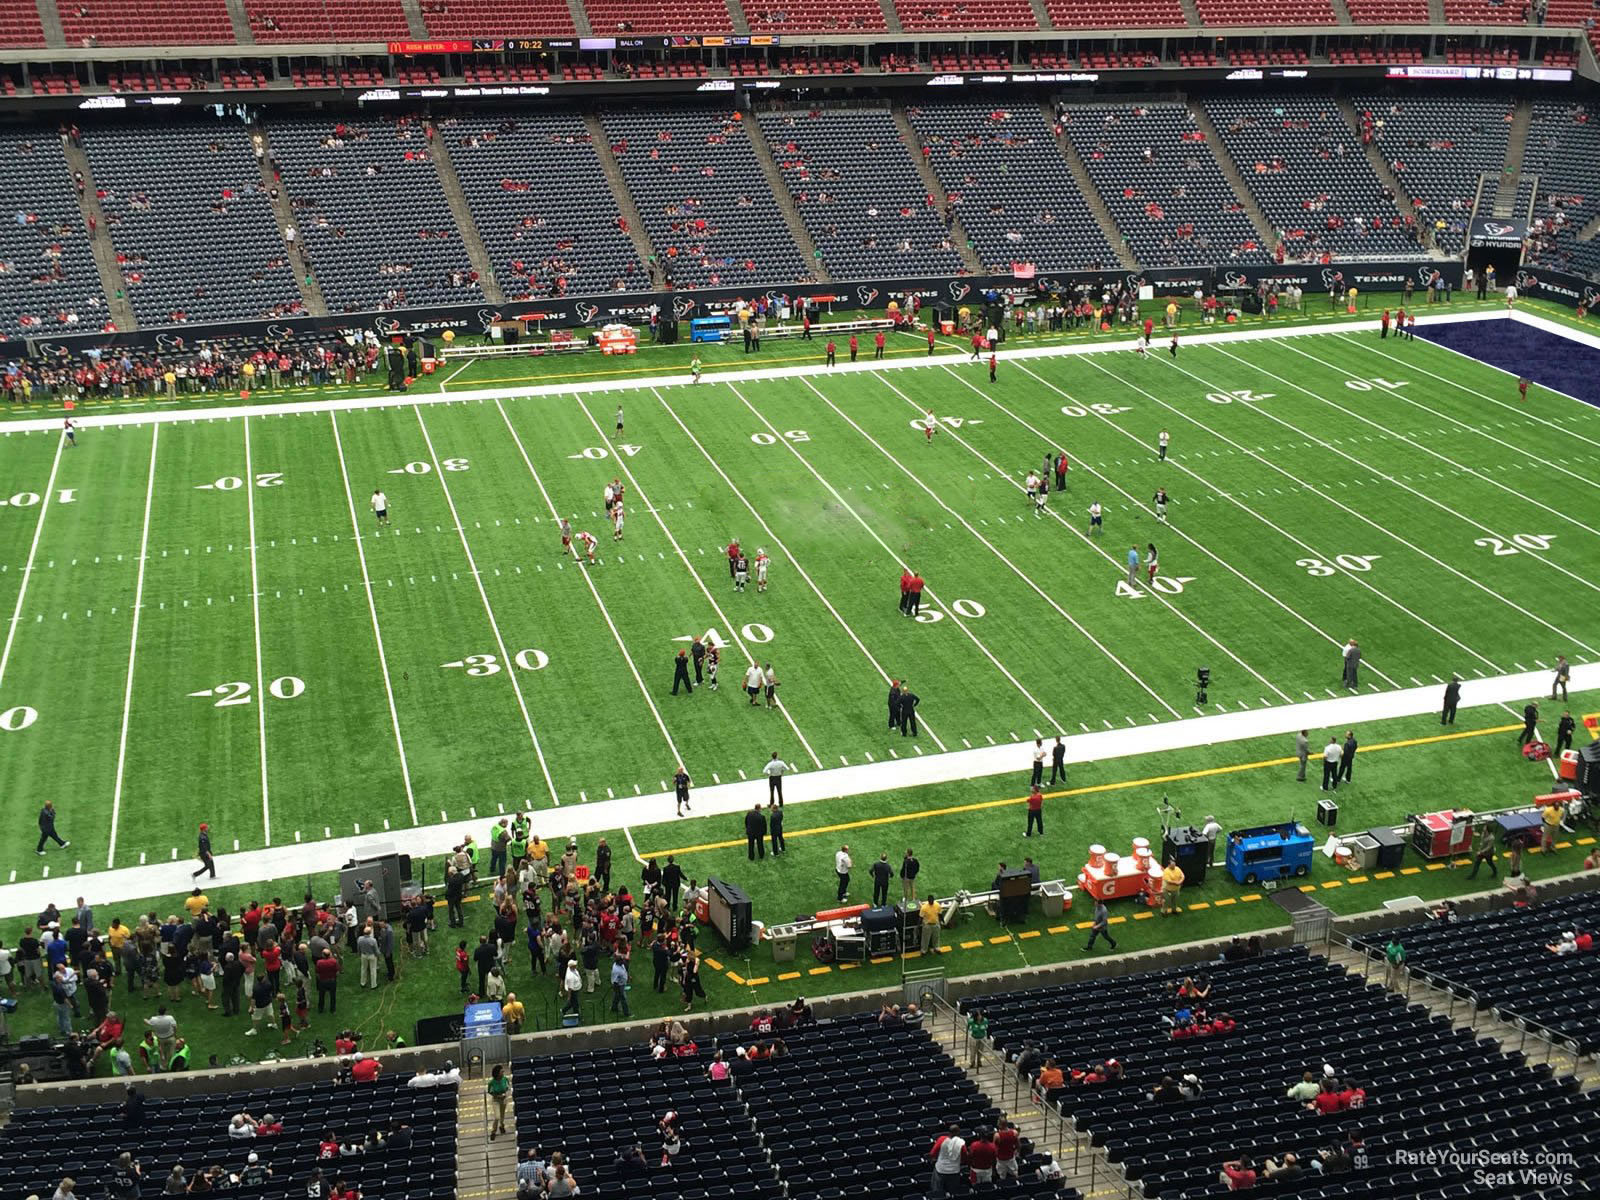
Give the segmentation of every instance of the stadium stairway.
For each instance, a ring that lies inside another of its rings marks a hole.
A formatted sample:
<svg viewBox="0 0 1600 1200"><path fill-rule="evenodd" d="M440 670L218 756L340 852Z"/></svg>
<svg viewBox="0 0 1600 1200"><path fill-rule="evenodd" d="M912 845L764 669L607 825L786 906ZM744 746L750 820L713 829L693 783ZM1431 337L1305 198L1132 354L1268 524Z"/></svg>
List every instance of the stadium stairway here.
<svg viewBox="0 0 1600 1200"><path fill-rule="evenodd" d="M293 220L286 189L279 189L273 174L271 145L265 126L257 125L252 128L253 133L260 136L265 154L258 160L263 186L272 199L271 205L281 238ZM292 263L294 276L307 312L314 316L328 316L329 309L313 270L306 270L303 263Z"/></svg>
<svg viewBox="0 0 1600 1200"><path fill-rule="evenodd" d="M1186 21L1191 27L1200 28L1204 23L1201 17L1195 0L1181 0L1182 6Z"/></svg>
<svg viewBox="0 0 1600 1200"><path fill-rule="evenodd" d="M1054 27L1049 15L1048 9L1045 0L1030 0L1031 7L1034 15L1035 22L1041 30L1052 30Z"/></svg>
<svg viewBox="0 0 1600 1200"><path fill-rule="evenodd" d="M567 8L574 23L574 27L579 35L588 36L593 33L593 27L583 6L582 0L567 0Z"/></svg>
<svg viewBox="0 0 1600 1200"><path fill-rule="evenodd" d="M1532 115L1532 101L1527 99L1517 101L1508 137L1505 164L1498 178L1492 209L1493 215L1503 219L1521 215L1515 212Z"/></svg>
<svg viewBox="0 0 1600 1200"><path fill-rule="evenodd" d="M742 35L748 35L751 30L741 0L726 0L727 6L735 33Z"/></svg>
<svg viewBox="0 0 1600 1200"><path fill-rule="evenodd" d="M253 31L250 27L248 15L243 0L226 0L227 9L236 42L242 45L255 44L256 40Z"/></svg>
<svg viewBox="0 0 1600 1200"><path fill-rule="evenodd" d="M492 264L472 216L443 136L435 136L430 143L432 157L442 190L460 232L471 263L481 282L484 298L495 304L503 304L506 298L493 272Z"/></svg>
<svg viewBox="0 0 1600 1200"><path fill-rule="evenodd" d="M1445 9L1444 0L1428 0L1429 23L1442 26L1448 23Z"/></svg>
<svg viewBox="0 0 1600 1200"><path fill-rule="evenodd" d="M784 179L758 121L752 119L741 122L740 128L749 142L767 187L775 201L796 246L819 281L830 281L831 277L812 237L799 213L788 184Z"/></svg>
<svg viewBox="0 0 1600 1200"><path fill-rule="evenodd" d="M935 197L942 212L951 210L948 195L929 162L923 144L913 128L903 105L897 103L890 107L896 127L908 152L912 157L925 190ZM951 215L950 229L966 270L974 274L982 274L982 265L957 211ZM1036 7L1041 7L1038 0L1034 0Z"/></svg>
<svg viewBox="0 0 1600 1200"><path fill-rule="evenodd" d="M39 15L46 45L54 47L65 46L65 35L55 0L36 0Z"/></svg>
<svg viewBox="0 0 1600 1200"><path fill-rule="evenodd" d="M492 1112L486 1090L487 1078L464 1080L458 1085L457 1141L456 1150L457 1174L456 1200L517 1200L516 1171L518 1156L514 1093L508 1105L507 1134L491 1140Z"/></svg>
<svg viewBox="0 0 1600 1200"><path fill-rule="evenodd" d="M976 1085L980 1093L1010 1120L1023 1138L1033 1141L1036 1151L1053 1153L1063 1173L1061 1185L1075 1189L1083 1198L1110 1194L1109 1184L1124 1180L1121 1171L1109 1162L1103 1149L1085 1143L1075 1165L1070 1130L1061 1153L1057 1153L1059 1122L1048 1118L1026 1082L1022 1084L1019 1098L1017 1074L984 1042L981 1066L972 1065L963 1018L952 1023L946 1009L930 1012L928 1027L935 1041Z"/></svg>
<svg viewBox="0 0 1600 1200"><path fill-rule="evenodd" d="M1205 137L1208 146L1221 171L1257 232L1262 246L1270 252L1276 249L1278 242L1277 232L1260 207L1233 160L1223 146L1220 134L1203 105L1196 103L1191 106L1196 127Z"/></svg>
<svg viewBox="0 0 1600 1200"><path fill-rule="evenodd" d="M583 119L612 196L616 201L619 213L628 224L628 232L641 264L651 264L655 252L649 240L644 221L625 182L600 117L591 111ZM658 272L651 266L651 287L659 286ZM571 0L576 6L581 0Z"/></svg>
<svg viewBox="0 0 1600 1200"><path fill-rule="evenodd" d="M1355 24L1345 0L1330 0L1338 24L1346 26Z"/></svg>
<svg viewBox="0 0 1600 1200"><path fill-rule="evenodd" d="M427 39L429 35L420 5L419 0L401 0L403 10L411 36L418 39Z"/></svg>
<svg viewBox="0 0 1600 1200"><path fill-rule="evenodd" d="M1091 213L1100 227L1108 243L1118 255L1122 268L1129 271L1137 270L1138 266L1121 232L1117 227L1069 138L1063 133L1056 135L1056 143L1089 207ZM1040 107L1046 123L1054 128L1056 124L1056 115L1048 102L1043 102Z"/></svg>
<svg viewBox="0 0 1600 1200"><path fill-rule="evenodd" d="M883 14L888 32L897 34L905 32L900 21L894 5L893 0L880 0L880 7Z"/></svg>
<svg viewBox="0 0 1600 1200"><path fill-rule="evenodd" d="M1372 141L1362 145L1363 153L1379 180L1394 193L1394 208L1403 216L1412 217L1424 224L1409 194L1391 168L1378 142ZM1361 120L1351 99L1341 94L1337 99L1337 106L1358 145L1362 144L1359 135ZM1430 253L1437 256L1439 252L1430 249Z"/></svg>
<svg viewBox="0 0 1600 1200"><path fill-rule="evenodd" d="M92 170L82 147L72 143L70 139L62 140L68 171L82 173L86 185L78 200L83 219L82 228L86 231L92 218L99 233L90 242L107 305L107 309L118 330L126 331L138 328L134 312L126 293L126 283L118 264L105 212L99 200Z"/></svg>

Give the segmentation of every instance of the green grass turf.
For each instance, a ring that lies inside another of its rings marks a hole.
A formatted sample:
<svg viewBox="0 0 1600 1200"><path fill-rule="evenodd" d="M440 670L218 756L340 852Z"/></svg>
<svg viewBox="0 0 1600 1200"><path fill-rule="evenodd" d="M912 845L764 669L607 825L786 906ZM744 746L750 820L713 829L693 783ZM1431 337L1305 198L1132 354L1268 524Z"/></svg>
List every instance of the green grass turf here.
<svg viewBox="0 0 1600 1200"><path fill-rule="evenodd" d="M993 387L977 365L625 392L630 452L610 444L614 397L587 395L187 422L90 430L68 451L49 433L0 440L0 494L52 498L0 507L0 618L8 619L27 580L0 697L0 756L0 816L26 832L43 797L57 799L75 870L188 855L195 822L211 821L220 851L462 819L469 810L656 792L681 760L700 783L755 776L774 748L803 770L999 742L1058 727L1070 733L1190 717L1194 667L1215 671L1210 711L1260 708L1333 694L1343 638L1361 637L1369 690L1596 658L1597 527L1587 506L1600 414L1548 393L1518 404L1506 377L1423 342L1381 342L1369 332L1184 350L1178 360L1121 353L1006 363ZM721 694L668 695L675 639L714 629L728 640ZM1073 455L1072 482L1036 520L1015 481L1055 445ZM720 549L732 533L773 553L772 591L733 593ZM913 682L927 725L915 744L883 730L881 671ZM736 690L744 650L775 664L785 711L751 711ZM550 506L601 537L602 566L582 569L559 557ZM1160 543L1166 590L1119 587L1127 546ZM618 474L630 485L627 541L613 546L599 512L601 485ZM926 621L908 621L893 608L902 561L929 578ZM41 868L24 836L0 852L0 869L31 879ZM374 532L365 497L380 484L389 495L395 526ZM149 498L148 548L137 646L130 625ZM1172 527L1155 525L1147 506L1158 481L1172 492ZM1091 541L1084 513L1091 498L1106 504L1106 532ZM931 446L911 424L926 407L945 422ZM1162 426L1173 432L1173 461L1158 465L1151 447ZM1559 473L1536 446L1566 434Z"/></svg>
<svg viewBox="0 0 1600 1200"><path fill-rule="evenodd" d="M508 387L618 380L687 372L692 358L700 355L708 380L726 371L762 366L792 366L821 361L826 340L769 339L760 353L746 356L740 343L659 346L646 342L635 356L606 357L595 354L446 360L435 374L419 377L407 391L421 395L503 386ZM176 407L192 412L219 406L256 405L267 411L281 402L317 398L370 397L384 393L386 379L381 369L371 373L355 385L331 384L318 388L255 388L247 399L237 393L185 393L169 403L164 397L86 399L76 407L79 416L92 418L95 413ZM1008 329L1005 348L1127 342L1131 326L1105 334L1086 328L1036 334ZM1348 320L1342 305L1336 311L1320 298L1308 298L1303 313L1285 312L1270 320L1273 326L1336 324ZM886 351L891 358L924 357L927 349L921 334L890 334ZM1502 301L1479 301L1464 295L1437 309L1425 305L1420 312L1465 313L1501 309ZM58 400L51 405L0 404L0 421L66 411ZM1585 326L1569 309L1538 301L1522 303L1521 308L1580 328ZM1381 309L1399 303L1396 295L1375 294L1359 298L1362 313L1374 320ZM960 359L970 354L967 339L959 335L938 341L938 356ZM1180 327L1185 333L1207 330L1190 306L1180 312ZM1162 321L1166 300L1162 298L1142 303L1141 314ZM841 312L832 318L882 317L882 312ZM862 358L871 357L871 337L862 337ZM840 338L839 357L847 360L847 338ZM1267 317L1250 317L1245 326L1266 323ZM586 338L589 330L573 329L574 338ZM482 338L467 338L465 342L482 343Z"/></svg>
<svg viewBox="0 0 1600 1200"><path fill-rule="evenodd" d="M998 857L1019 865L1024 854L1034 854L1046 876L1075 876L1092 841L1125 850L1133 836L1157 836L1156 803L1165 795L1190 821L1217 811L1232 826L1308 817L1321 793L1315 783L1296 784L1293 765L1282 762L1287 739L1273 738L1075 767L1065 795L1050 794L1045 839L1023 840L1020 775L796 806L788 814L789 853L752 864L746 857L738 816L673 820L632 828L641 853L677 852L680 863L698 879L715 873L749 889L757 919L772 924L833 904L832 850L848 840L859 864L853 896L866 897L866 862L883 851L895 862L908 846L917 850L928 885L941 892L986 887ZM1364 727L1353 783L1338 792L1341 831L1394 821L1428 797L1417 782L1471 776L1482 806L1520 803L1548 785L1548 769L1520 758L1510 729L1490 710L1464 714L1455 730L1441 731L1435 718L1425 717ZM823 970L803 947L795 964L773 964L764 945L741 957L726 954L709 931L700 942L710 959L701 1011L895 985L902 967L898 960ZM363 993L349 975L341 982L339 1015L313 1016L313 1034L326 1041L348 1024L375 1038L390 1027L410 1036L417 1018L450 1012L460 1000L449 952L454 931L440 929L428 958L400 957L400 983ZM1185 890L1186 913L1164 921L1121 901L1113 907L1118 953L1287 925L1286 914L1259 889L1241 888L1220 871ZM950 976L1010 972L1032 965L1104 956L1106 948L1084 954L1081 907L1058 921L1035 914L1008 930L978 912L945 934L939 964ZM1366 911L1400 895L1431 899L1495 886L1487 877L1468 882L1464 869L1433 868L1409 852L1402 873L1352 876L1318 856L1308 881L1318 901L1338 912ZM252 1061L280 1052L277 1037L243 1038L244 1020L225 1019L188 994L174 1011L201 1058L216 1053L222 1062ZM249 899L277 895L294 904L306 889L328 896L337 882L321 872L255 886L209 888L210 901L237 913ZM553 979L534 977L526 957L513 957L509 981L540 1028L551 1026L559 1006ZM1532 878L1575 870L1592 838L1586 829L1552 856L1529 854L1524 862ZM640 956L631 999L636 1017L678 1011L675 991L659 997L650 988L648 961ZM55 1027L46 996L26 992L11 1022L13 1035ZM179 896L97 905L98 919L179 911ZM118 990L113 1005L136 1025L156 1004ZM489 925L486 905L477 900L466 906L470 942ZM599 993L583 1009L586 1023L612 1019ZM10 921L3 936L12 945L24 922ZM620 850L627 835L616 829L603 835ZM588 861L596 838L584 837L580 849ZM634 878L623 856L615 878ZM306 1041L283 1052L303 1054Z"/></svg>

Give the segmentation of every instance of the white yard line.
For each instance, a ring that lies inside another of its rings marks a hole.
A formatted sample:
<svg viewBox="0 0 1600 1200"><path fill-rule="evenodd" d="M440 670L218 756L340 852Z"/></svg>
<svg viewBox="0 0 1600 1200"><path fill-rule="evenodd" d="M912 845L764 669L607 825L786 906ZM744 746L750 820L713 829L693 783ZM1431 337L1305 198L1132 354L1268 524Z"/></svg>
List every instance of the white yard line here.
<svg viewBox="0 0 1600 1200"><path fill-rule="evenodd" d="M40 501L40 509L25 565L13 614L8 625L3 647L0 651L0 686L3 686L5 673L21 618L28 586L32 574L46 518L54 493L62 454L66 445L65 432L60 433L45 488ZM49 427L59 431L61 427L52 422Z"/></svg>
<svg viewBox="0 0 1600 1200"><path fill-rule="evenodd" d="M373 632L395 741L412 823L416 824L418 820L415 798L384 643L376 610L372 583L363 545L364 537L361 531L336 416L330 411L330 420L345 493Z"/></svg>
<svg viewBox="0 0 1600 1200"><path fill-rule="evenodd" d="M1170 524L1162 528L1193 547L1334 646L1341 647L1344 643L1326 631L1186 532ZM1065 439L1054 439L955 373L949 372L995 407L1048 444L1063 445ZM1153 515L1150 503L1139 499L1080 459L1076 468L1094 477L1125 498L1136 508ZM1148 449L1138 437L1086 405L1082 405L1086 412L1108 427L1134 443L1147 453ZM1075 401L1075 397L1027 369L1021 369L1066 400ZM1392 686L1398 686L1400 682L1363 658L1363 664ZM1175 468L1197 479L1202 477L1169 458ZM1282 533L1275 525L1252 513L1270 527Z"/></svg>
<svg viewBox="0 0 1600 1200"><path fill-rule="evenodd" d="M271 835L268 776L266 723L267 695L264 685L263 658L259 601L260 592L254 511L255 480L250 437L250 417L243 418L245 462L244 485L247 508L255 669L255 703L258 727L261 798L264 842L271 846Z"/></svg>
<svg viewBox="0 0 1600 1200"><path fill-rule="evenodd" d="M657 506L653 505L624 458L619 456L614 459L631 486L663 532L675 553L699 588L728 632L729 637L750 664L759 664L739 635L739 627L731 622L666 524ZM777 706L799 742L817 768L822 769L822 762L800 729L788 707L781 697L775 696ZM589 411L581 396L573 396L582 412L603 442L608 440L605 432Z"/></svg>
<svg viewBox="0 0 1600 1200"><path fill-rule="evenodd" d="M1163 593L1152 587L1146 587L1144 592L1158 600L1181 621L1228 658L1232 660L1287 704L1295 699L1278 687L1227 646L1190 618ZM1106 560L1112 568L1114 575L1123 576L1125 565L1059 512L1046 507L1047 514L1083 544ZM1008 471L979 450L953 429L945 429L945 433L986 464L999 479L1017 491L1025 493L1025 488ZM885 379L885 384L898 395L915 411L922 411L918 403ZM954 372L948 373L981 396L984 392ZM1025 426L1037 434L1032 426Z"/></svg>
<svg viewBox="0 0 1600 1200"><path fill-rule="evenodd" d="M491 386L469 391L409 395L384 392L374 396L290 401L274 404L270 410L273 415L427 406L509 398L625 393L686 384L683 372L635 379L537 384L512 387ZM821 364L783 367L759 367L719 373L713 382L721 384L928 368L927 358L918 356L879 362L870 360L828 368ZM83 419L94 427L223 419L264 414L261 406L230 406L217 408L90 415ZM1231 328L1186 335L1183 345L1205 345L1322 335L1337 331L1340 325L1365 327L1365 319L1322 326ZM1127 352L1126 342L1098 342L1063 346L1043 346L1004 351L1001 357L1008 362ZM0 423L0 434L60 429L59 421L52 417ZM1418 325L1507 319L1508 313L1494 312L1419 317Z"/></svg>
<svg viewBox="0 0 1600 1200"><path fill-rule="evenodd" d="M1051 608L1078 631L1081 636L1173 716L1181 718L1183 714L1175 708L1056 601L959 513L952 508L931 488L808 380L807 385L826 405L930 497L941 508L956 520ZM914 401L889 384L892 390L915 407Z"/></svg>
<svg viewBox="0 0 1600 1200"><path fill-rule="evenodd" d="M910 570L906 560L880 537L877 532L844 497L815 467L736 387L729 385L729 389L776 438L776 443L785 447L851 516L902 570ZM989 649L974 633L952 606L943 603L934 589L928 587L927 592L933 604L945 613L1002 675L1045 719L1053 731L1065 733L1067 729Z"/></svg>
<svg viewBox="0 0 1600 1200"><path fill-rule="evenodd" d="M633 659L575 545L569 547L572 557L619 649L667 745L675 764L681 765L684 760L647 688ZM554 519L559 523L560 515L531 460L521 439L500 401L496 400L495 404L540 494Z"/></svg>
<svg viewBox="0 0 1600 1200"><path fill-rule="evenodd" d="M1263 737L1284 736L1284 757L1290 754L1288 736L1302 729L1341 730L1428 714L1436 720L1443 688L1433 685L1210 715L1162 723L1084 733L1068 739L1067 761L1072 764L1126 759L1130 775L1148 755ZM790 775L785 786L787 805L867 795L885 790L1018 775L1015 743L1003 742L993 746ZM659 841L674 835L663 831L672 793L668 791L599 801L540 812L538 830L546 840L603 833L623 827L655 826L651 836ZM162 895L187 894L192 885L187 862L162 862L72 877L70 887L104 905ZM229 855L229 880L240 885L306 875L307 846L285 844ZM1465 681L1461 709L1497 707L1548 694L1550 671L1542 670ZM765 793L765 780L755 779L696 788L693 815L728 817L728 837L737 836L739 815ZM0 919L31 916L62 897L63 880L47 878L0 885ZM444 855L461 841L460 822L417 827L397 837L399 848L415 857ZM360 835L318 842L317 861L328 870L371 842ZM1600 662L1573 666L1572 691L1600 690ZM976 794L998 798L1018 794L1013 780L973 785ZM1086 796L1066 803L1088 810L1099 802ZM1504 797L1505 802L1531 801L1535 785L1525 795Z"/></svg>
<svg viewBox="0 0 1600 1200"><path fill-rule="evenodd" d="M1453 415L1416 400L1399 389L1379 389L1378 393L1386 399L1398 400L1525 457L1539 464L1540 468L1564 475L1579 483L1600 489L1600 483L1579 472L1571 470L1554 461L1555 456L1543 450L1537 451L1493 435L1485 429L1461 420ZM1345 368L1302 350L1297 346L1286 344L1285 348L1335 372L1346 374ZM1567 434L1565 429L1551 422L1540 422ZM1540 420L1523 411L1519 416ZM1403 360L1396 360L1409 367Z"/></svg>
<svg viewBox="0 0 1600 1200"><path fill-rule="evenodd" d="M654 391L655 397L716 473L756 520L774 546L784 555L787 562L810 588L886 684L892 683L892 678L868 649L856 633L835 608L792 552L748 499L746 492L735 485L718 463L659 392ZM919 727L925 730L941 751L948 749L929 723L919 718Z"/></svg>
<svg viewBox="0 0 1600 1200"><path fill-rule="evenodd" d="M420 408L413 406L430 458L432 468L451 513L451 518L457 533L499 652L506 676L511 685L528 734L553 803L559 806L560 802L524 697L516 676L516 663L507 648L469 544L464 527L454 504L439 457L432 442Z"/></svg>
<svg viewBox="0 0 1600 1200"><path fill-rule="evenodd" d="M1600 536L1599 530L1559 510L1534 499L1523 491L1505 485L1407 435L1343 405L1303 385L1238 356L1220 347L1218 352L1249 370L1262 374L1334 409L1462 472L1595 536ZM1409 485L1358 457L1339 450L1338 454L1388 482L1423 500L1449 515L1469 524L1487 534L1495 534L1495 530ZM1598 591L1600 586L1547 559L1534 554L1535 559ZM1253 406L1254 410L1289 428L1296 428L1257 406ZM1338 449L1321 442L1314 434L1303 435L1331 449Z"/></svg>
<svg viewBox="0 0 1600 1200"><path fill-rule="evenodd" d="M108 870L114 865L119 827L120 807L124 783L128 737L131 719L136 656L143 603L143 596L156 471L157 451L160 426L153 426L147 490L143 513L131 624L130 644L121 718L107 858Z"/></svg>
<svg viewBox="0 0 1600 1200"><path fill-rule="evenodd" d="M1266 466L1309 493L1316 495L1388 538L1404 546L1420 559L1425 559L1576 645L1583 643L1491 588L1431 554L1426 550L1338 500L1331 494L1302 479L1261 455L1112 371L1091 360L1089 365L1144 395L1160 406L1202 429L1239 452ZM1218 391L1217 386L1181 368L1172 368L1200 383L1207 391ZM1488 663L1487 657L1471 652ZM1302 431L1296 430L1297 435L1304 436Z"/></svg>

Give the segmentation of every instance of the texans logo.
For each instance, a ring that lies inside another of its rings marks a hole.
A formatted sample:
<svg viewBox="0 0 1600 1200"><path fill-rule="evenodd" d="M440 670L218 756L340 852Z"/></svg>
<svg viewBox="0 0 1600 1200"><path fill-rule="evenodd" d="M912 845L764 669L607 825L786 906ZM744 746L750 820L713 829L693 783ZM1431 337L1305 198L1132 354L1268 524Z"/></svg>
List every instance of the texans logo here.
<svg viewBox="0 0 1600 1200"><path fill-rule="evenodd" d="M949 292L953 301L960 301L966 298L970 293L970 288L969 284L952 281L948 286Z"/></svg>
<svg viewBox="0 0 1600 1200"><path fill-rule="evenodd" d="M697 306L697 301L687 297L677 297L673 303L673 311L675 316L680 319L687 317L692 313Z"/></svg>
<svg viewBox="0 0 1600 1200"><path fill-rule="evenodd" d="M597 306L586 302L581 302L575 305L575 311L580 320L586 324L592 322L599 312Z"/></svg>
<svg viewBox="0 0 1600 1200"><path fill-rule="evenodd" d="M1428 265L1418 266L1416 272L1418 282L1425 286L1431 285L1436 269Z"/></svg>
<svg viewBox="0 0 1600 1200"><path fill-rule="evenodd" d="M781 293L775 290L769 290L763 293L763 298L770 304L778 304Z"/></svg>
<svg viewBox="0 0 1600 1200"><path fill-rule="evenodd" d="M1538 287L1539 282L1536 276L1526 271L1518 271L1514 280L1515 286L1521 290L1530 290Z"/></svg>
<svg viewBox="0 0 1600 1200"><path fill-rule="evenodd" d="M1512 234L1516 231L1516 227L1505 223L1489 221L1483 224L1483 231L1492 236L1503 236Z"/></svg>
<svg viewBox="0 0 1600 1200"><path fill-rule="evenodd" d="M871 307L876 300L879 294L878 290L862 286L857 289L857 298L859 303L864 307Z"/></svg>
<svg viewBox="0 0 1600 1200"><path fill-rule="evenodd" d="M1130 273L1125 276L1124 281L1125 287L1130 290L1137 291L1142 283L1142 276Z"/></svg>
<svg viewBox="0 0 1600 1200"><path fill-rule="evenodd" d="M1580 302L1584 308L1592 308L1600 303L1600 289L1591 286L1585 288Z"/></svg>
<svg viewBox="0 0 1600 1200"><path fill-rule="evenodd" d="M267 337L274 340L286 340L291 339L295 336L295 332L292 328L278 324L270 324L267 328Z"/></svg>
<svg viewBox="0 0 1600 1200"><path fill-rule="evenodd" d="M42 342L37 344L37 351L41 356L50 357L59 357L64 356L68 353L65 347L55 343L47 342Z"/></svg>
<svg viewBox="0 0 1600 1200"><path fill-rule="evenodd" d="M482 329L487 330L502 318L499 310L492 310L485 308L477 311L477 321Z"/></svg>
<svg viewBox="0 0 1600 1200"><path fill-rule="evenodd" d="M398 319L390 317L376 317L373 322L373 327L379 334L394 334L399 332L401 327Z"/></svg>
<svg viewBox="0 0 1600 1200"><path fill-rule="evenodd" d="M1044 293L1053 293L1059 290L1060 285L1054 279L1045 278L1037 281L1037 289Z"/></svg>
<svg viewBox="0 0 1600 1200"><path fill-rule="evenodd" d="M1248 286L1249 282L1243 273L1235 271L1225 272L1223 279L1224 286L1231 288L1240 288Z"/></svg>
<svg viewBox="0 0 1600 1200"><path fill-rule="evenodd" d="M181 351L184 347L184 340L177 335L158 334L155 340L158 351L166 352Z"/></svg>

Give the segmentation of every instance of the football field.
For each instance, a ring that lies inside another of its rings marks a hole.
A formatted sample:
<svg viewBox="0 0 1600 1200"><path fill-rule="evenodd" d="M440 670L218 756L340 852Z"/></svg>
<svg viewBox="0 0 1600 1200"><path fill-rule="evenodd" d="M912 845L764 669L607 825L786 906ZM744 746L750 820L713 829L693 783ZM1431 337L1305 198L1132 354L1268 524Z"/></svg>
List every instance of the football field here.
<svg viewBox="0 0 1600 1200"><path fill-rule="evenodd" d="M773 751L801 773L1339 696L1342 646L1360 640L1362 691L1380 691L1600 660L1600 411L1536 386L1522 402L1510 377L1422 340L1381 339L1365 329L1205 344L1143 358L1123 348L1001 357L998 375L953 356L882 370L793 370L733 381L634 383L535 396L475 389L470 368L443 402L346 405L335 400L243 415L86 424L71 447L52 429L0 437L0 802L7 831L0 881L189 857L200 820L223 853L663 792L680 762L699 785L757 779ZM673 656L696 635L722 645L721 687L672 695ZM732 539L771 556L770 590L734 590L723 547ZM888 730L884 702L889 678L905 679L922 700L917 737ZM1059 449L1071 458L1068 486L1035 511L1022 480ZM34 857L35 814L51 798L71 850ZM752 707L740 684L751 661L773 665L780 705ZM557 517L599 540L593 566L561 553ZM898 578L910 568L928 580L919 619L898 612ZM601 490L615 477L626 487L624 538L614 541ZM369 503L383 490L392 523L379 528ZM1207 704L1196 705L1195 670L1213 674ZM1167 524L1153 512L1157 487L1170 495ZM1103 530L1090 532L1090 503L1104 507Z"/></svg>

